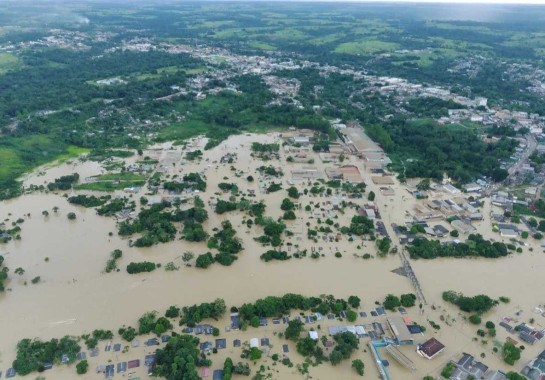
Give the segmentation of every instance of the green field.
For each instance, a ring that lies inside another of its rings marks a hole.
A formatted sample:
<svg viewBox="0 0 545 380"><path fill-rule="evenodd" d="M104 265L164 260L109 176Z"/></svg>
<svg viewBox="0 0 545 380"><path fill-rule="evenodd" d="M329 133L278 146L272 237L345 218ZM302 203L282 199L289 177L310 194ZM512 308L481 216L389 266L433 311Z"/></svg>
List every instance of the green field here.
<svg viewBox="0 0 545 380"><path fill-rule="evenodd" d="M276 50L277 48L273 45L267 43L261 42L259 42L255 41L257 42L252 42L248 45L251 47L255 49L258 49L267 51Z"/></svg>
<svg viewBox="0 0 545 380"><path fill-rule="evenodd" d="M189 75L193 75L200 74L207 72L209 69L206 67L185 68L176 66L166 66L168 67L163 67L156 70L156 73L150 74L152 73L139 74L134 77L138 80L145 80L156 79L160 78L165 75L172 74L179 72L184 72Z"/></svg>
<svg viewBox="0 0 545 380"><path fill-rule="evenodd" d="M0 53L0 74L3 74L11 70L17 69L19 66L19 59L15 55L8 53Z"/></svg>
<svg viewBox="0 0 545 380"><path fill-rule="evenodd" d="M96 182L91 182L79 184L73 187L78 190L104 191L110 191L121 190L130 187L140 187L144 185L147 179L146 176L128 172L124 172L120 173L110 173L96 176Z"/></svg>
<svg viewBox="0 0 545 380"><path fill-rule="evenodd" d="M335 48L336 53L356 55L361 54L369 54L384 53L393 51L399 49L399 44L395 43L376 40L364 40L366 41L350 42L342 43Z"/></svg>

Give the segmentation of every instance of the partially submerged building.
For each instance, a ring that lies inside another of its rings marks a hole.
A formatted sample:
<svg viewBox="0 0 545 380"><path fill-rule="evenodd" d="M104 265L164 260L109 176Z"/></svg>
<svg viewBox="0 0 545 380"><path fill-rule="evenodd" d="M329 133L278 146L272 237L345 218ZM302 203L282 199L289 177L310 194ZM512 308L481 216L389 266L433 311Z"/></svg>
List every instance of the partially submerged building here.
<svg viewBox="0 0 545 380"><path fill-rule="evenodd" d="M386 319L388 328L394 337L397 341L399 345L411 345L414 341L412 335L404 322L402 317L398 316L393 316Z"/></svg>
<svg viewBox="0 0 545 380"><path fill-rule="evenodd" d="M434 358L445 350L445 346L435 338L432 338L427 341L417 346L417 350L418 354L430 360Z"/></svg>

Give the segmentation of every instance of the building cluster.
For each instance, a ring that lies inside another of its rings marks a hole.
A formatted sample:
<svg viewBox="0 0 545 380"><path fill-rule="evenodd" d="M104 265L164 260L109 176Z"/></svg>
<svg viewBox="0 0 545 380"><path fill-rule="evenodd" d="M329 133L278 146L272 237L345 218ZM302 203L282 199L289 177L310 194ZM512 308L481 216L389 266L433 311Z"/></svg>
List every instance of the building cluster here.
<svg viewBox="0 0 545 380"><path fill-rule="evenodd" d="M475 358L471 355L466 353L463 353L460 359L454 363L455 367L449 378L451 380L465 380L474 379L497 380L507 380L507 376L504 372L496 370L492 370L486 365Z"/></svg>
<svg viewBox="0 0 545 380"><path fill-rule="evenodd" d="M536 358L531 361L525 366L521 372L526 377L531 380L542 380L545 376L545 351L542 351Z"/></svg>

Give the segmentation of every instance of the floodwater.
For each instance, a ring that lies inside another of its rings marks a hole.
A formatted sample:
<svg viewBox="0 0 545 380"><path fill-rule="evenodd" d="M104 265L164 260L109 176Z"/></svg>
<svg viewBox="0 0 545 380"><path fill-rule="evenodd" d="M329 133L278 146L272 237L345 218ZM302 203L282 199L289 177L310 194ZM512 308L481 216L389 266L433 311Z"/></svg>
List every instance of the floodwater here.
<svg viewBox="0 0 545 380"><path fill-rule="evenodd" d="M339 242L309 241L306 236L306 221L317 224L304 210L296 211L299 220L286 223L295 231L304 232L287 239L302 249L322 248L323 257L264 263L258 256L267 250L252 239L262 233L260 227L247 228L242 222L244 215L236 212L217 215L207 203L216 197L227 198L216 185L221 182L235 182L241 191L255 190L257 200L263 199L267 205L266 216L281 217L280 202L287 196L285 190L266 195L259 191L260 180L255 168L264 165L282 166L286 174L281 180L285 189L290 170L310 165L285 162L285 154L281 152L281 159L266 162L250 157L250 142L279 142L279 135L234 136L211 151L206 151L202 161L171 165L172 153L170 143L144 153L162 161L170 175L203 171L207 179L207 191L199 194L204 199L210 219L203 225L208 232L229 218L245 248L231 268L216 264L205 270L187 266L171 273L160 269L148 274L128 275L125 270L127 263L147 260L164 264L171 262L180 263L183 252L190 251L197 255L208 251L205 244L176 241L148 248L130 248L127 240L117 236L115 219L99 216L91 209L70 205L61 194L32 194L0 203L0 217L8 226L19 217L23 218L21 240L0 246L0 250L10 271L9 291L0 295L0 336L0 370L8 369L15 356L15 346L20 339L38 337L43 339L88 333L97 328L116 330L123 325L134 325L143 313L154 310L162 314L169 305L183 306L223 298L229 307L272 295L282 295L289 292L309 295L332 294L338 297L358 296L363 300L361 309L368 312L390 292L397 295L414 292L409 279L391 272L402 264L397 256L364 260L352 254L376 253L374 242L348 241L345 237ZM485 353L484 362L493 368L506 368L492 351L492 339L486 345L473 341L476 328L468 325L455 310L441 301L441 291L452 289L470 295L484 293L496 298L504 294L512 299L510 304L502 305L484 317L497 323L501 318L522 310L521 321L534 317L536 327L545 324L542 316L533 312L534 307L545 302L544 295L537 283L545 266L545 256L536 242L534 251L496 260L456 260L412 261L428 302L423 315L415 307L408 315L428 329L424 335L415 338L419 343L434 335L448 347L440 357L432 361L420 358L411 346L401 350L416 363L417 371L411 374L391 360L389 369L392 379L418 379L429 373L435 374L447 361L463 352L479 355ZM379 187L372 184L362 164L353 156L351 162L358 165L370 190L374 190L383 221L392 237L391 223L403 224L416 200L396 182L394 196L382 197ZM228 341L228 349L212 356L214 368L221 368L227 354L237 363L241 350L232 348L231 340L269 337L273 346L270 353L281 353L281 345L287 342L274 336L286 328L282 325L270 325L256 330L223 332L228 320L203 322L218 326ZM99 164L70 162L51 169L39 170L25 178L25 184L37 184L77 171L81 178L103 172ZM98 358L90 358L90 373L80 378L95 379L103 376L94 372L95 365L143 357L150 348L130 348L129 353L102 353ZM309 369L314 379L359 378L351 368L349 360L335 368L326 363ZM295 368L272 364L272 360L267 358L252 366L254 372L262 364L270 366L274 379L304 378ZM366 365L366 377L379 376L363 339L359 351L352 357L363 359ZM107 274L102 271L113 249L122 249L123 257L118 263L121 272ZM63 367L46 372L46 379L75 379L75 367ZM524 351L521 365L540 352L539 344ZM220 164L220 158L228 152L237 152L238 160L232 164ZM348 225L355 211L349 209L345 214L337 213L339 225ZM327 202L327 197L313 197L301 196L300 203ZM489 238L493 234L486 218L478 230ZM295 364L303 362L290 342L290 359ZM202 149L205 139L195 139L186 150ZM333 163L323 164L317 156L313 165L321 172ZM441 330L434 332L427 319L441 324ZM368 323L381 318L359 318L356 323ZM507 333L498 328L498 340L504 341ZM78 218L70 222L65 215L74 211ZM21 266L26 272L20 276L12 272ZM245 178L250 173L257 180L249 184ZM133 196L136 201L147 191L143 189ZM30 280L39 275L41 282L33 285ZM338 321L323 321L323 328ZM231 166L244 173L237 177ZM337 250L343 254L342 258L333 257ZM148 378L143 369L135 373ZM41 215L44 210L49 210L49 216ZM332 206L322 204L327 212ZM368 202L362 198L357 204Z"/></svg>

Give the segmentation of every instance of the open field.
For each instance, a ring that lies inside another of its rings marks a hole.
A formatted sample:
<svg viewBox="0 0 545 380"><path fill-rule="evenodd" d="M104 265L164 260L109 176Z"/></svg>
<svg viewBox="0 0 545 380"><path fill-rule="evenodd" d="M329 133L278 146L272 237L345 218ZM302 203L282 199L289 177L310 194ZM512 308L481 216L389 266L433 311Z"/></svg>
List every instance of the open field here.
<svg viewBox="0 0 545 380"><path fill-rule="evenodd" d="M377 53L388 52L398 49L399 45L395 43L376 40L367 40L365 41L351 42L339 44L335 49L335 53L354 54L373 54Z"/></svg>

